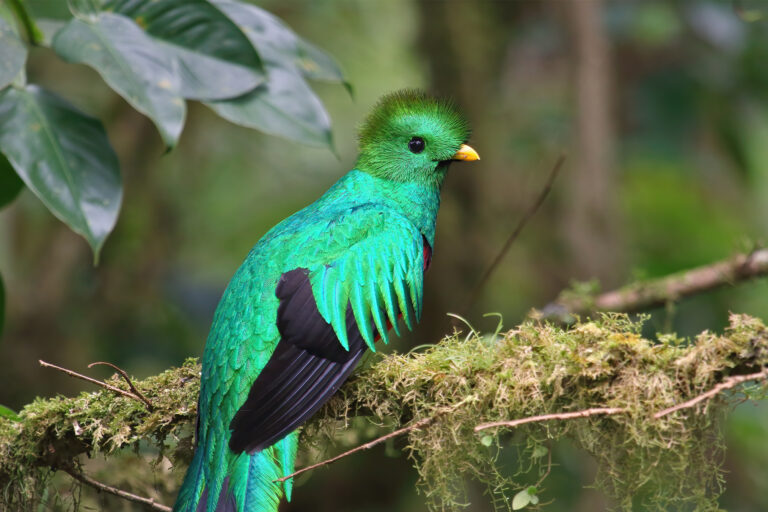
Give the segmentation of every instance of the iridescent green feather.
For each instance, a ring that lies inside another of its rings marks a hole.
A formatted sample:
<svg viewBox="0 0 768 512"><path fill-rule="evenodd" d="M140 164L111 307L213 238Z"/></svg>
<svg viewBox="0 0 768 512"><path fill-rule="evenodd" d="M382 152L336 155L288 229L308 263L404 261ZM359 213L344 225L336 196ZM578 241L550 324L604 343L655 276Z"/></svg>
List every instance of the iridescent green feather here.
<svg viewBox="0 0 768 512"><path fill-rule="evenodd" d="M385 313L394 327L397 323L397 312L400 311L409 329L414 325L411 312L419 307L423 285L423 263L421 251L421 233L405 215L392 212L384 212L376 205L362 205L355 210L355 215L346 217L343 223L336 223L326 233L340 245L350 249L331 253L335 257L314 268L310 268L310 278L316 302L323 305L318 311L333 327L342 345L347 349L346 316L347 304L351 305L356 322L367 345L375 351L371 319L375 321L380 332L385 331L383 317ZM381 297L373 294L365 283L393 283L382 290Z"/></svg>
<svg viewBox="0 0 768 512"><path fill-rule="evenodd" d="M275 446L282 468L282 478L291 475L295 470L295 461L298 445L298 432L294 431L279 442ZM293 482L293 478L284 481L284 490L287 501L291 501Z"/></svg>
<svg viewBox="0 0 768 512"><path fill-rule="evenodd" d="M420 317L423 286L423 239L433 247L440 189L448 165L444 165L470 135L465 121L451 104L434 100L419 92L406 91L383 98L362 128L357 168L344 176L317 201L277 225L255 245L225 291L214 316L203 359L199 412L198 447L174 508L178 512L198 512L198 501L207 495L206 512L214 511L225 480L239 512L275 512L282 496L291 494L291 480L282 484L274 481L293 472L297 439L295 432L263 451L249 455L234 453L229 449L230 421L247 397L251 385L262 370L281 339L277 326L278 299L274 293L281 275L297 268L307 269L318 312L333 327L341 345L348 349L346 310L351 306L355 321L367 345L374 350L374 327L386 343L388 323L399 336L398 313L409 328ZM408 141L415 135L423 138L427 147L420 155L409 152Z"/></svg>

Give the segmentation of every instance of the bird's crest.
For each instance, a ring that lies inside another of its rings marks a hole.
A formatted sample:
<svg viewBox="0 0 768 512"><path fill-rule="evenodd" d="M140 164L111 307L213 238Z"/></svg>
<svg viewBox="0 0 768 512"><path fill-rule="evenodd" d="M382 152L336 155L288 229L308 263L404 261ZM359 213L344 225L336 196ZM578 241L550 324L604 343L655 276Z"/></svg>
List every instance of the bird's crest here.
<svg viewBox="0 0 768 512"><path fill-rule="evenodd" d="M432 118L443 125L462 142L468 141L470 134L469 124L453 100L431 96L422 90L414 89L403 89L382 97L360 127L359 136L361 150L378 138L387 136L392 127L392 121L417 116Z"/></svg>

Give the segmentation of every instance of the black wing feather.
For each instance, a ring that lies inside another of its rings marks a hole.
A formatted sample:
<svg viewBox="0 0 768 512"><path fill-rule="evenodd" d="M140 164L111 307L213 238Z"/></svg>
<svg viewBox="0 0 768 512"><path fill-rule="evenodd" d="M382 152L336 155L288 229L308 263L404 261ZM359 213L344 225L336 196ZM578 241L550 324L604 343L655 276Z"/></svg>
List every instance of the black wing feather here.
<svg viewBox="0 0 768 512"><path fill-rule="evenodd" d="M322 317L317 309L308 275L308 270L299 268L282 274L276 289L276 295L280 301L277 314L277 325L281 338L267 363L251 386L247 399L235 415L231 423L230 449L236 453L259 451L277 442L312 416L345 381L365 352L366 346L355 321L351 307L347 308L346 317L349 351L342 347L331 326Z"/></svg>

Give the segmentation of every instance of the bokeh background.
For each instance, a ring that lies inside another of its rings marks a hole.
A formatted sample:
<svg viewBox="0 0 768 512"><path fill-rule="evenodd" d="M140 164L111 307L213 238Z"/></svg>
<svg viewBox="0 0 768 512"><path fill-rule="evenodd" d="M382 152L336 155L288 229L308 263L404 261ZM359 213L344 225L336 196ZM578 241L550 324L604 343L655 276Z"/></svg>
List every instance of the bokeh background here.
<svg viewBox="0 0 768 512"><path fill-rule="evenodd" d="M392 349L403 350L420 343L433 343L452 328L446 312L462 313L478 330L495 330L497 319L482 317L486 312L501 312L506 327L517 325L531 308L545 305L572 282L594 280L604 289L710 262L763 244L768 234L768 5L758 1L565 1L267 0L257 3L285 20L296 32L337 57L355 91L351 97L341 85L314 85L331 115L337 155L228 124L199 104L190 103L189 117L178 148L167 154L154 127L108 88L90 68L63 63L48 49L34 49L27 69L31 81L41 83L102 120L119 155L125 190L121 215L96 267L86 242L53 217L28 190L0 215L0 265L7 292L6 328L0 341L0 403L17 410L35 397L74 393L88 386L38 366L38 358L81 371L92 361L110 361L143 378L201 353L214 308L228 280L249 249L270 226L313 200L355 163L357 126L380 95L405 87L419 87L455 98L474 126L471 144L483 157L479 163L454 166L445 185L432 267L426 278L425 311L421 325ZM349 511L423 511L423 498L414 491L416 475L396 444L347 459L299 481L294 502L282 510ZM729 511L768 511L768 406L744 403L728 421L727 489L720 502ZM705 329L722 330L730 310L768 318L768 282L761 280L705 294L653 312L646 334L671 330L690 336ZM550 511L596 511L611 506L597 491L587 488L596 470L588 455L564 444L555 447L553 473L541 495ZM539 192L559 154L568 158L549 198L514 245L470 311L460 310L472 288ZM55 17L66 13L65 1L29 1L37 15ZM98 510L132 510L131 505L93 496L84 502ZM493 510L489 498L470 486L470 511ZM158 489L170 503L173 487ZM109 372L96 368L88 374L104 377Z"/></svg>

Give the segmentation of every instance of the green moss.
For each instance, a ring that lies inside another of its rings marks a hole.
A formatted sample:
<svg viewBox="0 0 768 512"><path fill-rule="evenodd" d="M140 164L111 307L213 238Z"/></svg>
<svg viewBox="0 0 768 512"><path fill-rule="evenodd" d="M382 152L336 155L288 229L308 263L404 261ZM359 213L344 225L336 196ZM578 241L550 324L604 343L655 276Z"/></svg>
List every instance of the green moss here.
<svg viewBox="0 0 768 512"><path fill-rule="evenodd" d="M195 359L189 359L182 367L170 370L137 383L137 387L154 404L151 412L144 403L104 390L81 394L75 397L38 398L20 412L21 423L0 419L0 497L9 510L29 510L41 496L50 476L50 470L75 465L79 455L84 453L93 454L101 452L109 455L123 448L138 448L139 442L148 440L164 453L167 439L173 440L174 444L191 436L191 429L187 426L194 420L199 389L199 365ZM168 453L172 458L183 460L190 457L189 451ZM125 382L115 375L108 383L127 390Z"/></svg>
<svg viewBox="0 0 768 512"><path fill-rule="evenodd" d="M759 320L733 314L730 327L722 336L704 332L689 346L671 335L656 343L639 336L641 326L622 315L603 315L600 321L579 324L569 330L530 321L498 338L452 335L425 353L386 356L360 375L327 405L323 415L305 429L311 438L323 434L334 417L351 411L369 411L376 421L403 424L436 415L436 422L409 434L408 447L420 476L420 486L434 509L459 508L466 500L464 484L469 475L502 496L493 503L508 503L513 491L527 487L531 482L515 481L515 474L502 474L493 466L498 447L509 441L503 428L476 433L473 428L481 423L599 407L628 407L628 414L526 424L514 430L530 449L531 458L520 461L520 474L532 464L542 466L547 459L534 451L551 440L568 438L594 456L598 463L597 485L613 498L621 509L631 510L633 505L658 510L717 510L717 498L722 490L721 457L724 449L719 424L730 403L724 395L698 408L682 411L654 421L653 413L706 391L730 373L752 371L768 363L768 331Z"/></svg>
<svg viewBox="0 0 768 512"><path fill-rule="evenodd" d="M545 448L551 441L566 438L588 451L598 461L597 483L621 509L716 510L723 483L720 465L724 448L719 424L736 399L732 393L656 420L653 413L704 392L731 374L753 372L768 364L768 330L759 319L733 314L730 327L721 335L705 332L690 343L668 334L653 342L640 336L640 324L623 315L604 314L599 320L577 324L568 330L531 320L508 332L495 335L455 334L423 352L379 357L352 378L303 431L304 457L311 447L326 448L341 421L358 432L346 431L345 439L354 445L370 434L370 422L350 419L364 415L388 430L434 416L434 422L408 434L407 449L420 476L419 485L433 509L457 509L466 501L465 482L471 477L487 484L496 508L508 508L512 494L533 484L518 476L533 467L545 468ZM189 458L199 382L199 364L193 359L181 366L135 384L154 404L151 412L140 402L103 390L68 398L38 399L21 411L21 423L0 418L0 497L8 510L29 510L50 483L50 469L76 464L82 454L100 453L112 458L118 450L138 449L139 443L153 445L182 470ZM586 409L596 407L627 407L626 414L524 424L516 429L513 439L504 428L476 433L473 427L485 422ZM494 463L500 449L512 441L524 446L517 471L500 471ZM750 386L750 398L763 398L765 385ZM123 381L114 377L109 383L125 388ZM558 496L546 496L546 480L541 493L545 501Z"/></svg>

